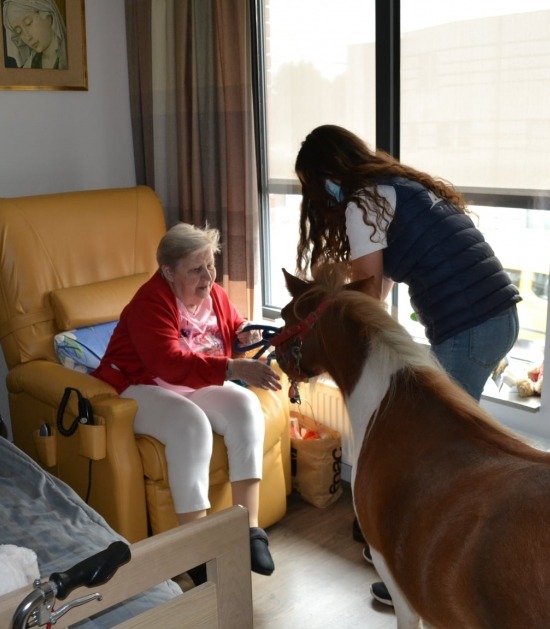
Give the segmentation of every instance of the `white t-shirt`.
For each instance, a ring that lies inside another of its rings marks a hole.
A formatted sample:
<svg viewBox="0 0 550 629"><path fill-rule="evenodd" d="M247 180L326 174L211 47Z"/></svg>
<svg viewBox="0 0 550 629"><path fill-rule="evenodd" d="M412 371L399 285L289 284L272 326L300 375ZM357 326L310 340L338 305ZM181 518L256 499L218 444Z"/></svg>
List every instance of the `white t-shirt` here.
<svg viewBox="0 0 550 629"><path fill-rule="evenodd" d="M379 194L388 201L389 211L391 216L389 220L383 219L381 228L376 226L377 213L371 208L367 207L367 215L375 225L374 227L365 223L363 219L363 211L354 203L349 203L346 209L346 230L350 248L350 258L353 260L387 247L387 231L395 212L396 200L396 192L394 186L383 185L379 185L377 189Z"/></svg>

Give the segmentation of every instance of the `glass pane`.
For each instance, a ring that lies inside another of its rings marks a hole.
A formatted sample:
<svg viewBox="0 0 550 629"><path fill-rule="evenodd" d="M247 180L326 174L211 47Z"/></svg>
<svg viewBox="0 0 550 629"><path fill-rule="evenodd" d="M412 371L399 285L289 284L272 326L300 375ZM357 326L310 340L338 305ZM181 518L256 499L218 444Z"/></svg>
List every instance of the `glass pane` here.
<svg viewBox="0 0 550 629"><path fill-rule="evenodd" d="M547 0L493 0L446 3L437 0L401 0L401 161L445 179L465 191L467 201L467 188L483 188L487 190L549 190L547 166L550 162L550 122L546 104L550 95L550 5ZM540 364L543 355L548 303L548 279L550 264L550 212L542 210L469 206L478 217L478 225L521 293L523 300L518 306L521 331L511 358ZM412 321L406 286L398 288L399 319L415 336L424 337L422 326Z"/></svg>
<svg viewBox="0 0 550 629"><path fill-rule="evenodd" d="M296 243L299 227L299 215L301 199L301 195L289 194L270 194L270 229L271 251L269 260L271 291L269 304L281 309L290 299L284 280L282 268L293 274L295 273L296 263Z"/></svg>
<svg viewBox="0 0 550 629"><path fill-rule="evenodd" d="M447 180L460 187L547 189L550 158L550 121L547 104L550 100L550 8L548 0L466 0L451 3L438 0L401 0L401 160Z"/></svg>
<svg viewBox="0 0 550 629"><path fill-rule="evenodd" d="M514 284L518 287L523 300L518 305L518 313L520 322L519 347L517 353L523 353L520 347L530 347L533 351L534 361L543 352L546 326L550 261L550 212L542 210L470 206L472 217L497 255ZM398 300L399 308L398 319L416 338L424 338L423 327L413 320L406 286L400 286Z"/></svg>
<svg viewBox="0 0 550 629"><path fill-rule="evenodd" d="M515 208L478 208L474 206L470 208L480 216L479 226L513 281L519 288L522 300L518 305L520 332L516 345L511 353L511 357L535 365L540 365L543 359L545 339L548 301L548 275L550 267L550 212L539 210L523 210Z"/></svg>
<svg viewBox="0 0 550 629"><path fill-rule="evenodd" d="M281 266L294 273L298 229L300 196L282 193L272 186L273 180L297 183L294 166L297 153L304 138L314 128L323 124L335 124L347 127L371 143L375 143L375 40L374 0L342 0L336 3L313 0L265 0L266 95L268 147L268 166L270 186L270 211L267 219L269 235L270 266L268 294L269 306L281 307L289 300L281 271Z"/></svg>

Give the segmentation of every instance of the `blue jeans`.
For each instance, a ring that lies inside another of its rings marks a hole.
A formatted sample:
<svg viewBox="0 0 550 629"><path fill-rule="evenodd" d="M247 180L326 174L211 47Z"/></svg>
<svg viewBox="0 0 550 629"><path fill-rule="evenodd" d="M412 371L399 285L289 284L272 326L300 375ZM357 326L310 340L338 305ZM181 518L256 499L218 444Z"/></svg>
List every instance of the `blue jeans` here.
<svg viewBox="0 0 550 629"><path fill-rule="evenodd" d="M479 401L485 384L493 371L507 354L516 342L519 330L519 324L516 305L479 325L464 331L439 344L431 346L431 350L447 373L472 396Z"/></svg>

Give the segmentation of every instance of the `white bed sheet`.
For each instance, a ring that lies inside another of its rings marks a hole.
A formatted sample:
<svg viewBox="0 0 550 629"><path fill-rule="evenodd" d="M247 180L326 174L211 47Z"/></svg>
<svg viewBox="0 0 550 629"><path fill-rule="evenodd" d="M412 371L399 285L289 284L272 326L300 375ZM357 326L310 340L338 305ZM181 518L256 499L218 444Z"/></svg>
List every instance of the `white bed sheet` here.
<svg viewBox="0 0 550 629"><path fill-rule="evenodd" d="M69 486L43 470L40 466L8 440L0 438L0 544L12 544L29 548L36 552L42 580L49 578L50 574L67 570L77 563L106 548L112 542L118 540L126 541L111 528L101 516L87 505ZM93 602L87 604L90 610L90 618L71 626L80 629L108 629L182 593L176 582L169 580L100 614L93 615Z"/></svg>

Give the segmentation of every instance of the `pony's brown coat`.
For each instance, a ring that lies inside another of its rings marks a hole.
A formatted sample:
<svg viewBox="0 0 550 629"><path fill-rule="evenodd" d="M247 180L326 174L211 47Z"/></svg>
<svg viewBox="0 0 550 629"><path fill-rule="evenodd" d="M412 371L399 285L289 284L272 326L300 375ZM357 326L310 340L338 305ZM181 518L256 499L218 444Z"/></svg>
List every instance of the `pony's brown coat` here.
<svg viewBox="0 0 550 629"><path fill-rule="evenodd" d="M394 390L384 401L364 443L359 458L354 490L357 513L368 542L381 552L410 604L430 625L447 629L471 627L509 628L550 626L550 566L547 561L550 556L550 460L547 454L533 449L483 420L483 414L467 416L448 406L447 395L457 394L446 379L428 371L412 379L403 372L395 375Z"/></svg>
<svg viewBox="0 0 550 629"><path fill-rule="evenodd" d="M530 447L491 418L438 367L380 305L348 284L343 291L332 268L327 279L310 285L287 275L287 285L294 299L282 312L287 326L306 316L321 300L331 296L332 303L303 342L301 360L306 368L322 369L330 373L346 397L362 395L356 388L370 352L382 351L394 356L400 365L391 378L391 384L370 425L358 459L353 490L357 514L365 536L372 548L382 555L402 593L421 618L439 629L541 629L550 627L550 455Z"/></svg>

